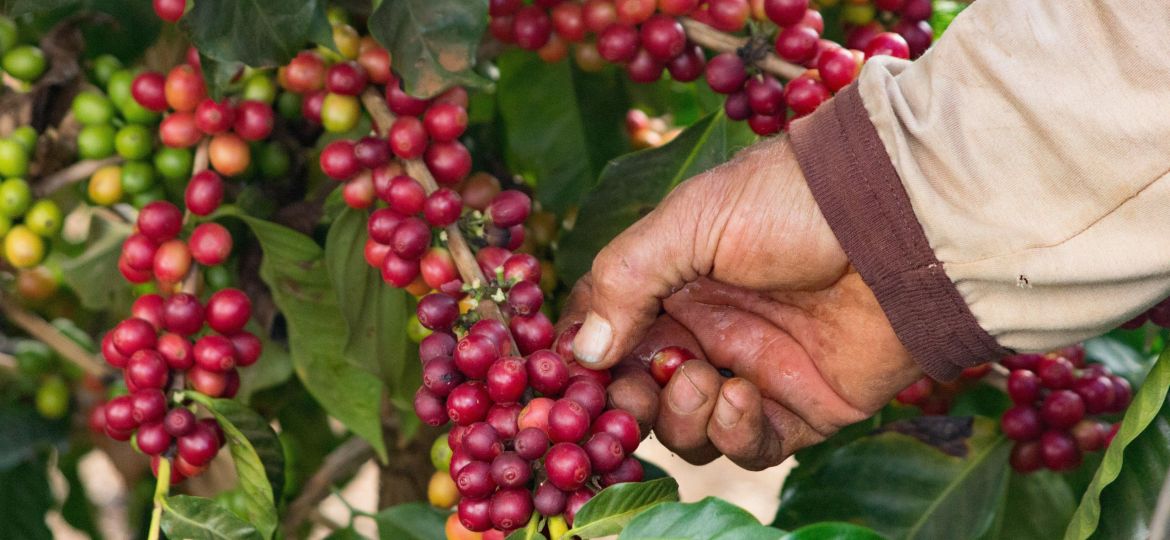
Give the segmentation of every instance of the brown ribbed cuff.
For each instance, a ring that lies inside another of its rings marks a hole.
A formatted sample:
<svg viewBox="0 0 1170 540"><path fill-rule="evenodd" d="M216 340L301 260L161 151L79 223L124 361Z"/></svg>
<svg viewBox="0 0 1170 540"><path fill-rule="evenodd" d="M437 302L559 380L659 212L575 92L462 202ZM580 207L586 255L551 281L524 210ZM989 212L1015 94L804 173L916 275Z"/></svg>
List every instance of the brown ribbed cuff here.
<svg viewBox="0 0 1170 540"><path fill-rule="evenodd" d="M852 264L873 291L903 345L929 376L943 381L955 379L963 369L1010 353L980 326L932 250L915 215L906 191L865 109L856 84L852 84L807 118L793 124L790 132L793 149L817 203Z"/></svg>

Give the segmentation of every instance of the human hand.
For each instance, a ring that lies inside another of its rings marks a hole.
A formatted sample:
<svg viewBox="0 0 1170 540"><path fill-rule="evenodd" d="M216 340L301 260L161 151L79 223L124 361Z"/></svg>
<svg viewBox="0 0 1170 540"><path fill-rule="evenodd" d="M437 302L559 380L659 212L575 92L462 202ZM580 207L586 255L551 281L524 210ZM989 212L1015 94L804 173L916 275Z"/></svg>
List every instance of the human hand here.
<svg viewBox="0 0 1170 540"><path fill-rule="evenodd" d="M578 282L561 324L586 321L574 342L575 357L592 369L619 365L609 394L612 405L631 411L644 427L653 426L660 441L689 461L703 464L722 453L745 468L756 469L774 465L796 450L824 439L841 427L870 416L901 389L922 375L901 345L871 291L853 271L812 197L785 140L778 139L755 146L729 163L684 183L653 211L609 244L595 259L592 273ZM670 344L689 348L700 357L685 364L662 391L648 374L644 363L654 351ZM735 376L726 380L715 368L728 368Z"/></svg>

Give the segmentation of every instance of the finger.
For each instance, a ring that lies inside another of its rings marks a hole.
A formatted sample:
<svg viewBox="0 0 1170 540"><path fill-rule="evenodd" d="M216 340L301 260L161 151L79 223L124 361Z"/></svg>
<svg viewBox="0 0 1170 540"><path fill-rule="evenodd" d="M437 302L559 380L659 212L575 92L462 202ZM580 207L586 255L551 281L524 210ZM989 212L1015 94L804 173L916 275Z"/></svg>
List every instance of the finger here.
<svg viewBox="0 0 1170 540"><path fill-rule="evenodd" d="M591 274L586 274L575 283L565 304L561 310L555 328L556 336L570 326L583 322L588 311L592 290Z"/></svg>
<svg viewBox="0 0 1170 540"><path fill-rule="evenodd" d="M722 189L727 180L716 172L685 182L657 208L617 237L598 254L592 266L592 292L589 312L575 342L575 352L584 363L602 367L613 366L635 346L660 311L660 301L682 285L709 271L719 230L717 206L722 204Z"/></svg>
<svg viewBox="0 0 1170 540"><path fill-rule="evenodd" d="M775 431L764 413L763 399L758 389L750 382L741 378L732 378L723 384L707 428L708 437L715 447L737 465L750 470L760 470L776 465L784 459L785 455L782 445L782 434Z"/></svg>
<svg viewBox="0 0 1170 540"><path fill-rule="evenodd" d="M712 365L700 360L690 360L682 365L663 391L655 433L661 443L687 461L696 464L706 463L718 457L719 453L708 438L707 425L715 406L723 379Z"/></svg>
<svg viewBox="0 0 1170 540"><path fill-rule="evenodd" d="M675 345L685 347L701 356L701 351L695 338L688 330L668 315L661 315L647 332L645 337L624 360L613 369L614 378L608 388L610 406L629 411L638 420L643 436L647 435L655 424L658 416L660 387L649 373L647 366L649 359L653 353L666 346Z"/></svg>

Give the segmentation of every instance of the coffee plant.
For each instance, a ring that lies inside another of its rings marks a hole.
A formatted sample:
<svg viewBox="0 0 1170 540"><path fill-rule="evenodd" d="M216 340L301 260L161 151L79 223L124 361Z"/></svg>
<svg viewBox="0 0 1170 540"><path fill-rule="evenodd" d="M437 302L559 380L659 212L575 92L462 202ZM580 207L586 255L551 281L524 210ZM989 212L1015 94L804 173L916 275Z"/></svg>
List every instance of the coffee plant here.
<svg viewBox="0 0 1170 540"><path fill-rule="evenodd" d="M0 521L6 538L50 538L65 524L95 539L104 535L80 467L84 457L102 454L121 478L125 535L149 538L355 538L355 520L373 519L380 537L469 539L652 538L1134 538L1150 534L1170 458L1170 360L1164 359L1170 300L1104 336L1044 354L1018 354L969 369L954 383L918 380L878 414L798 453L770 526L720 498L679 502L679 483L636 452L650 430L606 398L612 374L578 365L572 342L580 326L557 321L571 288L601 248L687 178L717 165L762 137L777 136L849 84L874 55L917 59L967 4L946 0L233 0L12 0L0 3L0 239L0 428ZM371 459L379 464L378 512L351 509L348 523L325 519L317 508ZM672 344L639 358L660 386L697 353Z"/></svg>

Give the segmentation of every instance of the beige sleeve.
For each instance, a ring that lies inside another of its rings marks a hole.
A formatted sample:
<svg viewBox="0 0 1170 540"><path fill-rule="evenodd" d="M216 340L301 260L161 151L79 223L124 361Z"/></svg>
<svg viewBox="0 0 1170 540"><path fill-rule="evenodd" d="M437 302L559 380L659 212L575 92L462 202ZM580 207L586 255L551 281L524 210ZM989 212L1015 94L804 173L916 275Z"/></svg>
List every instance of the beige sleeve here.
<svg viewBox="0 0 1170 540"><path fill-rule="evenodd" d="M862 103L903 185L913 211L937 260L980 326L1004 348L1041 351L1108 331L1170 294L1170 2L1141 0L1074 0L1064 1L980 0L964 11L928 53L914 63L880 57L867 62L857 84Z"/></svg>

